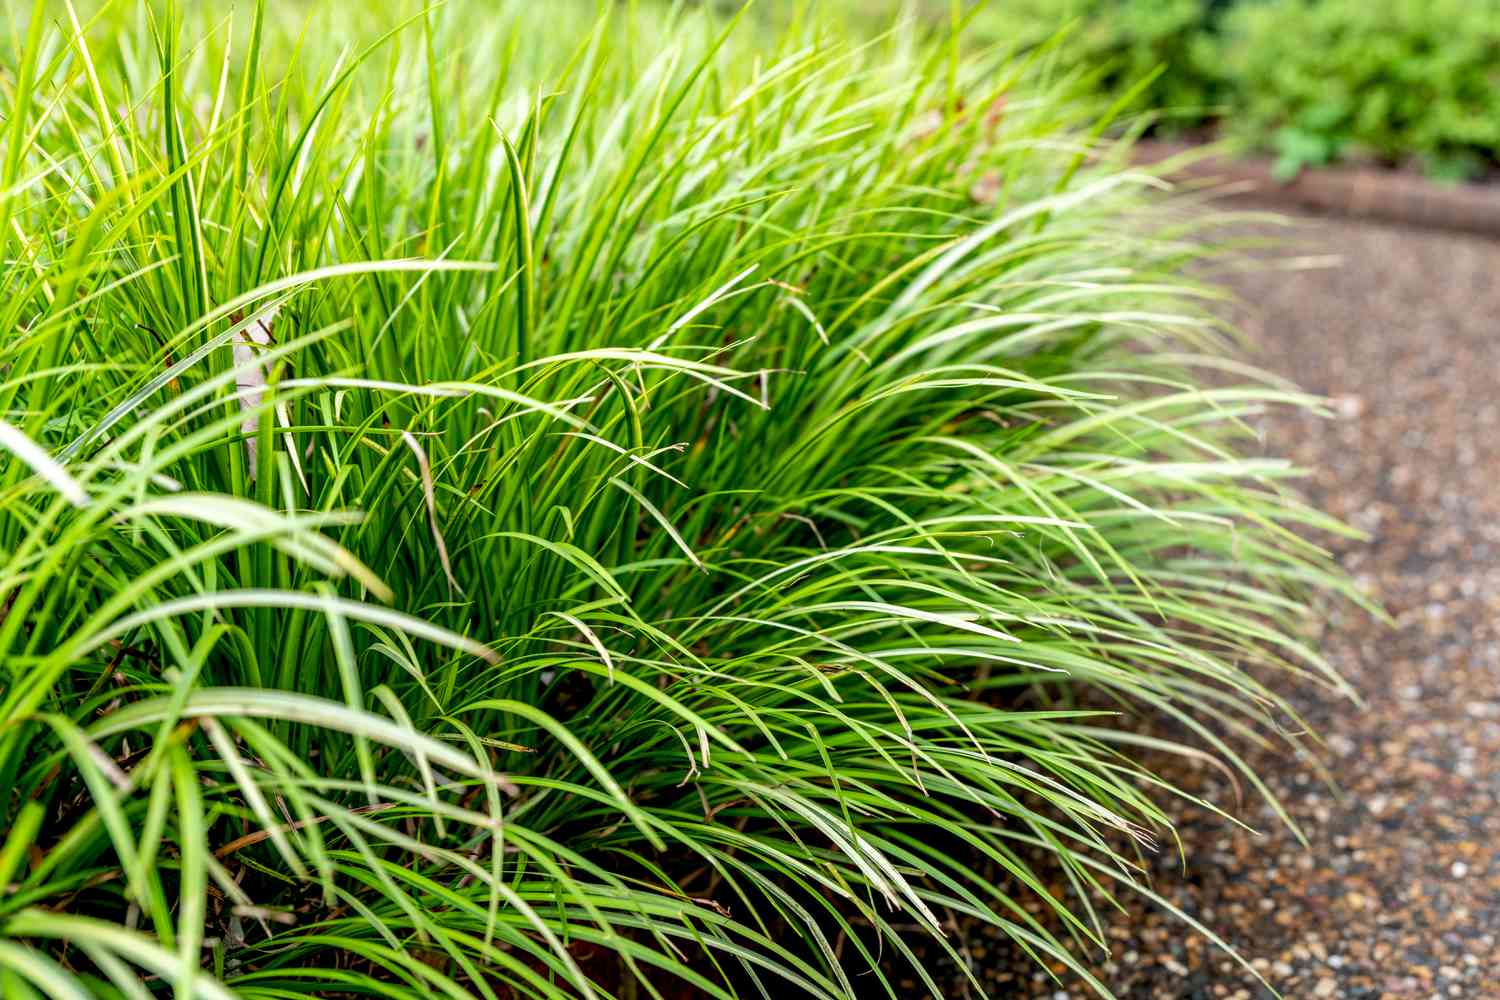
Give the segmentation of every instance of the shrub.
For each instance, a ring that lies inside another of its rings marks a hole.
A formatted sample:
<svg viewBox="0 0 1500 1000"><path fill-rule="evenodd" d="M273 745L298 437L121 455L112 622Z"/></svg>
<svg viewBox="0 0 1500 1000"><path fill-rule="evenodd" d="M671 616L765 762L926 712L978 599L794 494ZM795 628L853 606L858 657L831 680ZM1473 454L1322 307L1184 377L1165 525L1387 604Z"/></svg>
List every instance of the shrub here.
<svg viewBox="0 0 1500 1000"><path fill-rule="evenodd" d="M1216 5L1199 0L958 0L838 0L828 6L856 31L885 27L899 10L914 9L921 15L919 23L929 31L946 32L956 12L969 40L1024 57L1039 55L1054 69L1075 76L1082 92L1107 104L1136 88L1139 92L1130 103L1131 111L1151 113L1164 129L1198 125L1215 112L1219 95L1211 34ZM772 0L771 11L795 9L795 0Z"/></svg>
<svg viewBox="0 0 1500 1000"><path fill-rule="evenodd" d="M1012 41L1024 48L1039 46L1065 30L1057 57L1064 66L1077 68L1090 76L1090 86L1107 100L1116 98L1140 84L1145 84L1132 109L1157 113L1166 129L1194 125L1213 115L1219 100L1210 31L1213 9L1201 0L1011 0L981 5L974 28L997 42Z"/></svg>
<svg viewBox="0 0 1500 1000"><path fill-rule="evenodd" d="M1400 0L1376 3L1350 0L961 0L956 8L972 22L974 34L1022 53L1045 52L1048 62L1075 75L1082 94L1106 105L1140 87L1129 110L1147 113L1158 130L1215 128L1246 148L1276 152L1279 176L1349 158L1415 166L1438 178L1470 178L1492 168L1500 157L1500 81L1493 69L1500 61L1500 1ZM897 0L848 0L854 24L885 24ZM923 0L918 5L930 26L945 24L954 5L944 0Z"/></svg>
<svg viewBox="0 0 1500 1000"><path fill-rule="evenodd" d="M1373 157L1393 164L1415 159L1430 174L1447 177L1471 176L1493 163L1500 146L1500 4L1489 0L1265 0L1240 4L1225 22L1225 85L1236 95L1234 113L1225 121L1231 133L1277 150L1283 175L1350 155Z"/></svg>
<svg viewBox="0 0 1500 1000"><path fill-rule="evenodd" d="M404 24L341 7L260 6L226 20L116 5L86 24L39 1L2 65L14 94L0 172L0 450L0 986L7 995L309 995L590 997L654 992L671 979L704 996L892 993L889 967L957 914L990 923L1041 961L1090 977L1072 947L1104 944L1094 894L1142 891L1131 856L1170 831L1126 712L1161 714L1256 783L1227 738L1284 735L1280 671L1342 685L1292 633L1310 588L1344 585L1299 529L1326 523L1286 492L1286 463L1247 456L1249 415L1303 398L1271 383L1201 388L1228 344L1181 268L1196 252L1138 175L1091 157L1045 83L903 32L855 47L805 27L773 40L641 4L593 27L585 5L454 3Z"/></svg>

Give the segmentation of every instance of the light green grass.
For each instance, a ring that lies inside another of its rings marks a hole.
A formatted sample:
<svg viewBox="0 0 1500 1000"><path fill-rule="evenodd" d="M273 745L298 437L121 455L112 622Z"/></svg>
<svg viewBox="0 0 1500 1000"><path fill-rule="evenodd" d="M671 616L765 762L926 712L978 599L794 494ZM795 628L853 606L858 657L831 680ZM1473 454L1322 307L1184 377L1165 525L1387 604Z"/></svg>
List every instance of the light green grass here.
<svg viewBox="0 0 1500 1000"><path fill-rule="evenodd" d="M1203 252L1149 177L1085 153L1096 124L1031 65L898 29L856 46L802 15L781 32L657 6L462 2L374 18L364 5L274 3L234 14L123 3L80 10L43 0L16 11L0 77L7 108L0 199L0 828L0 992L7 996L636 997L683 982L700 996L900 996L884 970L924 933L957 961L952 921L973 917L1083 980L1103 945L1104 897L1141 891L1139 852L1171 846L1164 787L1131 759L1153 745L1138 719L1158 716L1259 787L1236 750L1287 734L1286 677L1344 686L1295 634L1309 592L1345 586L1304 532L1336 527L1286 493L1287 463L1261 456L1248 422L1265 407L1308 400L1224 361L1230 340L1182 269Z"/></svg>

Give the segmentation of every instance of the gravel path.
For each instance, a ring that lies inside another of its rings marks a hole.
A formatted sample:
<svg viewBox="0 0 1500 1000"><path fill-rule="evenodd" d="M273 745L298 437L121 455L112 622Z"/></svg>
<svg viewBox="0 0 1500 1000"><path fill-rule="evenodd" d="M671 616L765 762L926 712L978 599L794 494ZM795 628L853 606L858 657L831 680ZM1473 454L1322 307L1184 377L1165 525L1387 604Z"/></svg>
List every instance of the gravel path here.
<svg viewBox="0 0 1500 1000"><path fill-rule="evenodd" d="M1203 810L1177 807L1188 865L1169 849L1154 859L1156 889L1229 941L1288 998L1500 998L1500 469L1500 243L1318 219L1298 228L1297 246L1308 254L1340 254L1340 268L1236 274L1230 281L1244 301L1237 319L1259 344L1262 365L1336 401L1337 420L1285 413L1268 424L1268 448L1315 472L1304 488L1318 505L1369 533L1370 539L1336 544L1341 563L1377 593L1397 623L1388 629L1357 610L1337 609L1326 622L1321 647L1367 700L1362 707L1297 696L1309 722L1328 739L1328 759L1343 796L1334 795L1302 760L1270 753L1250 756L1312 839L1307 850L1265 809L1243 817L1263 835L1248 834ZM1245 971L1172 917L1142 907L1112 928L1112 956L1097 973L1122 998L1262 1000L1273 995ZM1018 959L986 962L980 949L975 962L998 995L1080 1000L1089 993L1072 983L1061 987ZM1218 773L1181 764L1172 779L1221 805L1234 803L1233 791Z"/></svg>

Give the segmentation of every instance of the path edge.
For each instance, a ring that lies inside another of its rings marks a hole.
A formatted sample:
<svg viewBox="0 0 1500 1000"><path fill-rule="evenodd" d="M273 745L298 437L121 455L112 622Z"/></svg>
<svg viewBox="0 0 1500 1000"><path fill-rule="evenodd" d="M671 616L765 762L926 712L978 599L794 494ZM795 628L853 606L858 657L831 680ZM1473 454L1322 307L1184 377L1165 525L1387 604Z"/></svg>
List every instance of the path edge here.
<svg viewBox="0 0 1500 1000"><path fill-rule="evenodd" d="M1303 171L1289 183L1274 179L1270 159L1263 157L1231 157L1208 147L1146 138L1135 143L1131 155L1137 164L1157 169L1170 181L1220 185L1226 195L1279 210L1312 212L1438 230L1475 234L1500 239L1500 186L1469 184L1442 185L1399 171L1352 167L1333 167Z"/></svg>

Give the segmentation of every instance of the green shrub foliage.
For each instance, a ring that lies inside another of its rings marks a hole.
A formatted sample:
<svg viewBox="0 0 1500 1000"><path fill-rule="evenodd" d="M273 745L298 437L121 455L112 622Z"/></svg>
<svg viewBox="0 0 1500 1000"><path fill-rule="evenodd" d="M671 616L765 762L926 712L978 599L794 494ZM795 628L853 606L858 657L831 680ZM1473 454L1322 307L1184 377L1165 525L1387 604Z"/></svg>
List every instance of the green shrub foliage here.
<svg viewBox="0 0 1500 1000"><path fill-rule="evenodd" d="M1047 59L1076 73L1084 89L1106 105L1145 80L1132 110L1148 113L1162 132L1213 126L1244 147L1278 154L1277 171L1286 178L1301 170L1351 158L1414 166L1438 178L1474 177L1494 167L1500 153L1500 3L1495 0L1234 0L1217 4L1200 0L996 0L962 5L981 35L1024 51L1048 51ZM936 23L947 4L933 0L924 7Z"/></svg>
<svg viewBox="0 0 1500 1000"><path fill-rule="evenodd" d="M1235 95L1233 112L1224 120L1230 133L1276 149L1284 173L1356 153L1395 164L1412 161L1441 178L1471 176L1493 163L1500 148L1500 3L1488 0L1271 0L1240 5L1226 22L1222 66L1226 90Z"/></svg>
<svg viewBox="0 0 1500 1000"><path fill-rule="evenodd" d="M1198 123L1215 113L1220 94L1210 30L1214 10L1200 0L1008 0L981 5L975 17L975 30L998 43L1010 42L1026 50L1056 42L1056 60L1080 73L1091 89L1108 99L1139 89L1133 108L1159 113L1161 124L1169 130Z"/></svg>

